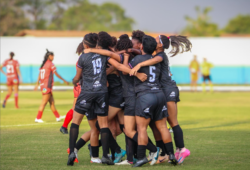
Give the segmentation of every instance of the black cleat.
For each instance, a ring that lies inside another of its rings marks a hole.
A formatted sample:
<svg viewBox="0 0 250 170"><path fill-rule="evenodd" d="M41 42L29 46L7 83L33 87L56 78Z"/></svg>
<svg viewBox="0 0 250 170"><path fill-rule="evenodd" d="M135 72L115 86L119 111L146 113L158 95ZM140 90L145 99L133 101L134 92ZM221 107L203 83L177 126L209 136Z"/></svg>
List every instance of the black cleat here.
<svg viewBox="0 0 250 170"><path fill-rule="evenodd" d="M113 165L114 165L113 161L108 158L107 158L103 156L101 160L102 162L102 164Z"/></svg>
<svg viewBox="0 0 250 170"><path fill-rule="evenodd" d="M174 154L170 153L169 156L169 160L171 164L176 165L178 164L178 161L176 159Z"/></svg>
<svg viewBox="0 0 250 170"><path fill-rule="evenodd" d="M60 129L60 132L64 134L68 134L68 132L67 128L66 128L62 126Z"/></svg>
<svg viewBox="0 0 250 170"><path fill-rule="evenodd" d="M67 165L69 166L73 166L74 165L74 161L76 157L75 153L73 152L69 155Z"/></svg>
<svg viewBox="0 0 250 170"><path fill-rule="evenodd" d="M142 158L144 159L138 160L137 161L134 165L133 167L140 167L145 164L149 162L147 158L146 157Z"/></svg>
<svg viewBox="0 0 250 170"><path fill-rule="evenodd" d="M92 149L90 144L88 144L88 147L90 158L92 157Z"/></svg>

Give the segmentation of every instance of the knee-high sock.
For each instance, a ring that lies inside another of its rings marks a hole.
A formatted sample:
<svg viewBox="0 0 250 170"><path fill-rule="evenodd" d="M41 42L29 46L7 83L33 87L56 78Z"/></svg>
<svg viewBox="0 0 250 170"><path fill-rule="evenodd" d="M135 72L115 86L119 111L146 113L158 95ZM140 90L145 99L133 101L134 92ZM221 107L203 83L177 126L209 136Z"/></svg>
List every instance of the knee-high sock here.
<svg viewBox="0 0 250 170"><path fill-rule="evenodd" d="M148 138L148 143L146 147L146 149L147 149L151 152L156 152L157 150L156 146L153 144L150 138ZM137 131L133 138L133 139L137 144L138 142L138 133ZM137 153L138 155L138 152Z"/></svg>
<svg viewBox="0 0 250 170"><path fill-rule="evenodd" d="M10 96L11 95L7 94L4 100L4 106L6 104L8 99Z"/></svg>
<svg viewBox="0 0 250 170"><path fill-rule="evenodd" d="M43 111L38 111L37 117L35 118L40 119L42 118Z"/></svg>
<svg viewBox="0 0 250 170"><path fill-rule="evenodd" d="M86 141L81 138L77 141L77 142L75 146L76 149L78 150L83 147L86 143Z"/></svg>
<svg viewBox="0 0 250 170"><path fill-rule="evenodd" d="M66 115L64 122L62 126L65 128L67 128L69 123L70 123L73 117L73 112L74 112L71 108Z"/></svg>
<svg viewBox="0 0 250 170"><path fill-rule="evenodd" d="M180 126L179 125L175 126L172 128L173 130L175 143L177 148L181 148L180 149L184 148L184 147L183 132Z"/></svg>
<svg viewBox="0 0 250 170"><path fill-rule="evenodd" d="M78 137L79 131L79 125L72 123L70 129L70 134L69 143L70 153L74 152L75 144L76 146L76 141Z"/></svg>
<svg viewBox="0 0 250 170"><path fill-rule="evenodd" d="M165 145L164 143L166 152L168 155L173 154L174 154L173 146L172 142L168 142L170 143L165 143Z"/></svg>
<svg viewBox="0 0 250 170"><path fill-rule="evenodd" d="M17 109L18 107L18 94L16 92L15 97L15 105Z"/></svg>
<svg viewBox="0 0 250 170"><path fill-rule="evenodd" d="M133 162L134 147L134 143L135 143L132 139L126 136L125 135L126 143L126 149L127 159L129 162Z"/></svg>
<svg viewBox="0 0 250 170"><path fill-rule="evenodd" d="M162 149L161 156L165 156L166 153L164 144L162 140L158 140L160 141L156 141L156 146L161 148Z"/></svg>
<svg viewBox="0 0 250 170"><path fill-rule="evenodd" d="M138 145L138 149L137 153L138 157L139 160L143 159L146 155L146 146L142 145Z"/></svg>
<svg viewBox="0 0 250 170"><path fill-rule="evenodd" d="M110 130L109 129L110 134L109 135L109 141L111 150L115 151L116 153L120 153L121 152L121 148L120 147L114 138Z"/></svg>
<svg viewBox="0 0 250 170"><path fill-rule="evenodd" d="M102 145L103 153L103 157L104 157L108 158L109 148L109 138L110 132L109 128L102 128L101 130L100 128L101 137Z"/></svg>
<svg viewBox="0 0 250 170"><path fill-rule="evenodd" d="M58 112L57 111L57 110L53 112L56 118L59 118L60 116Z"/></svg>

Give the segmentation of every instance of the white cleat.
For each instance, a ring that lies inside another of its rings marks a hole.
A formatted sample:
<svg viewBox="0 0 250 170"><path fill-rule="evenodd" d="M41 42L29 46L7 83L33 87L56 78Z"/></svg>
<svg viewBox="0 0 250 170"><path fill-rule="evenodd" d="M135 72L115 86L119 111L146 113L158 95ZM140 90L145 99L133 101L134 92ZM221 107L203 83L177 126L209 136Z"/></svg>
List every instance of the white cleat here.
<svg viewBox="0 0 250 170"><path fill-rule="evenodd" d="M115 163L115 165L133 165L127 161L129 160L125 160L119 163Z"/></svg>
<svg viewBox="0 0 250 170"><path fill-rule="evenodd" d="M56 118L57 123L58 122L65 118L65 114L64 116L60 116L59 118Z"/></svg>
<svg viewBox="0 0 250 170"><path fill-rule="evenodd" d="M35 122L38 123L43 123L45 122L41 119L37 119L36 117Z"/></svg>
<svg viewBox="0 0 250 170"><path fill-rule="evenodd" d="M98 157L91 157L91 161L89 162L94 163L102 163L100 158Z"/></svg>

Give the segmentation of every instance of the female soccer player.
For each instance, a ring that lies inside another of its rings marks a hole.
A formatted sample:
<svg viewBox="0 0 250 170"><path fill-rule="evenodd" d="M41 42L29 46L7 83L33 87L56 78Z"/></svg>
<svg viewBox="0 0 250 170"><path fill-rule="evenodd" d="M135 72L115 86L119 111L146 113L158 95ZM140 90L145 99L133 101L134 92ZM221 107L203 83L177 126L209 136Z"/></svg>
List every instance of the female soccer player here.
<svg viewBox="0 0 250 170"><path fill-rule="evenodd" d="M22 79L18 61L13 59L13 58L15 54L12 52L10 52L10 59L6 60L5 61L1 67L0 65L0 70L3 74L7 76L7 82L8 92L2 105L3 109L4 107L5 109L6 103L8 99L11 95L14 87L15 99L15 107L18 108L19 108L18 103L18 91L19 81L20 83ZM2 68L5 67L6 67L6 71L7 73L4 72Z"/></svg>
<svg viewBox="0 0 250 170"><path fill-rule="evenodd" d="M39 108L37 116L35 120L35 122L39 123L43 123L42 116L44 109L48 101L50 103L50 107L56 118L56 121L59 121L65 117L66 116L60 116L55 107L54 97L53 96L52 91L54 80L53 76L54 74L66 84L68 85L69 83L65 80L56 72L56 68L54 64L52 62L54 58L54 53L47 50L46 55L45 53L44 60L40 68L40 72L38 78L36 86L35 85L35 90L37 90L39 82L40 80L40 88L42 92L42 102Z"/></svg>
<svg viewBox="0 0 250 170"><path fill-rule="evenodd" d="M179 102L179 90L174 80L171 79L171 75L169 69L169 61L166 54L165 54L164 50L169 48L170 44L172 47L172 49L170 53L174 55L171 56L176 56L179 52L186 52L191 50L192 46L191 42L185 37L183 36L173 36L167 37L163 35L159 35L159 36L155 38L157 43L156 52L157 53L154 58L151 59L147 61L140 63L133 68L130 73L130 75L136 74L136 73L141 67L153 65L157 63L161 63L161 77L160 82L162 86L163 91L167 100L167 105L169 117L167 119L174 132L174 138L176 146L176 151L175 156L179 163L183 163L184 159L188 156L190 155L190 151L184 147L183 134L181 127L179 125L177 118L177 102Z"/></svg>
<svg viewBox="0 0 250 170"><path fill-rule="evenodd" d="M191 91L197 91L197 88L198 74L200 70L199 67L199 62L197 61L197 57L198 56L194 55L194 58L191 62L189 66L189 68L191 75L191 85L190 83L191 87Z"/></svg>

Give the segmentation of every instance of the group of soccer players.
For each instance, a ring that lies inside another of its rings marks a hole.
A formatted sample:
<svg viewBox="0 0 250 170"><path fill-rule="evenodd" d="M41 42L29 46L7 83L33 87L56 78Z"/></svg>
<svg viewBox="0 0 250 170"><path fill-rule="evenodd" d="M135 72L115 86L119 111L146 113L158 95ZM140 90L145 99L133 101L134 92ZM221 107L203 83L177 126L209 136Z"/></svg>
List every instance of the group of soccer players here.
<svg viewBox="0 0 250 170"><path fill-rule="evenodd" d="M90 140L89 149L92 163L101 163L109 165L133 165L133 167L139 167L149 162L150 165L167 161L174 165L183 163L184 159L190 155L190 151L184 147L183 133L177 119L177 102L179 102L179 90L171 76L168 57L164 51L171 47L170 55L174 56L180 53L190 51L192 47L191 43L185 36L170 36L160 35L154 38L145 34L142 30L132 31L132 41L127 34L121 35L118 40L114 37L111 37L107 32L91 33L85 35L83 40L77 48L77 52L80 56L76 64L76 74L73 80L74 88L74 100L73 105L66 116L63 125L60 129L63 134L68 134L67 126L72 119L69 135L69 153L67 165L74 165L74 162L78 162L77 152ZM56 68L52 62L54 58L54 53L47 50L40 71L36 87L36 89L40 80L43 97L35 122L42 123L42 113L48 101L57 121L60 121L63 117L59 115L55 107L52 93L53 79L54 74L63 81L68 84L56 71ZM84 133L78 141L79 126L85 114L87 118L90 127L90 131ZM121 148L115 139L119 134L125 133L126 151ZM13 63L17 65L13 71L20 74L18 63L13 58L14 54L11 53L11 59L7 61L3 66ZM170 132L167 127L167 121L173 129L176 150L175 154ZM156 143L155 146L147 134L147 129L148 125L152 129ZM11 79L14 84L15 77L9 78L11 68L7 68L8 80ZM99 148L101 145L103 152L102 158L99 160ZM11 93L10 89L3 106L5 106L7 99ZM122 158L127 154L127 159L121 162ZM146 150L149 150L149 154L146 158Z"/></svg>

